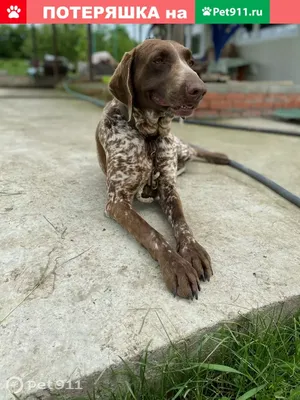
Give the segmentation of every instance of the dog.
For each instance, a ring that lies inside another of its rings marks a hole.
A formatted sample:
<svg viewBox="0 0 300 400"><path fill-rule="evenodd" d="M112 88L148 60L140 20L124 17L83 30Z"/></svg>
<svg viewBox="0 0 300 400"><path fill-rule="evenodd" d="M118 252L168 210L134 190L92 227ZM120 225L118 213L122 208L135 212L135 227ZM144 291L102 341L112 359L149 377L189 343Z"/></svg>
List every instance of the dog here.
<svg viewBox="0 0 300 400"><path fill-rule="evenodd" d="M177 42L157 39L148 39L123 56L110 81L109 89L114 98L105 107L96 131L96 141L99 164L106 176L107 188L107 200L105 214L115 220L133 236L150 254L159 264L167 287L174 296L190 299L198 298L200 287L200 281L209 281L213 274L210 257L207 252L195 239L191 230L186 221L179 195L176 190L176 178L184 169L187 162L198 158L220 164L228 164L228 157L223 154L206 151L184 143L171 133L171 122L176 115L183 118L191 115L207 91L204 83L192 68L193 64L191 51ZM135 198L143 202L150 202L157 200L172 226L178 249L173 249L166 239L143 219L133 208L133 202Z"/></svg>

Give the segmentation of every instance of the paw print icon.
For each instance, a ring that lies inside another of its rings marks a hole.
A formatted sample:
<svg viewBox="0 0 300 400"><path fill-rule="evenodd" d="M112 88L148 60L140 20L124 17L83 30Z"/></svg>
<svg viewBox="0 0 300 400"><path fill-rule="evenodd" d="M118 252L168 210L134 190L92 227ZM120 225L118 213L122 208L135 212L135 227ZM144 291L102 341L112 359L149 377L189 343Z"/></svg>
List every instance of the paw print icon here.
<svg viewBox="0 0 300 400"><path fill-rule="evenodd" d="M19 13L20 15L21 9L19 7L15 5L11 5L8 9L7 7L8 18L14 19L12 18L19 18Z"/></svg>
<svg viewBox="0 0 300 400"><path fill-rule="evenodd" d="M213 10L209 7L204 7L202 10L203 16L210 16L212 11Z"/></svg>

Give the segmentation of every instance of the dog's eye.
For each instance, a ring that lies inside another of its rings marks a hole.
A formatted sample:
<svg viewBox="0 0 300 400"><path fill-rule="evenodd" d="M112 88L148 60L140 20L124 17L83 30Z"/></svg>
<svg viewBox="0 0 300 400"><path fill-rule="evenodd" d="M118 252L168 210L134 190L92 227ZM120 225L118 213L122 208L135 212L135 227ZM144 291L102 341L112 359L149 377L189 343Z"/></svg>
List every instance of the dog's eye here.
<svg viewBox="0 0 300 400"><path fill-rule="evenodd" d="M158 57L154 59L153 62L153 63L157 64L161 64L165 62L164 61L163 57Z"/></svg>
<svg viewBox="0 0 300 400"><path fill-rule="evenodd" d="M191 59L187 62L190 67L194 66L195 65L195 61L192 59Z"/></svg>

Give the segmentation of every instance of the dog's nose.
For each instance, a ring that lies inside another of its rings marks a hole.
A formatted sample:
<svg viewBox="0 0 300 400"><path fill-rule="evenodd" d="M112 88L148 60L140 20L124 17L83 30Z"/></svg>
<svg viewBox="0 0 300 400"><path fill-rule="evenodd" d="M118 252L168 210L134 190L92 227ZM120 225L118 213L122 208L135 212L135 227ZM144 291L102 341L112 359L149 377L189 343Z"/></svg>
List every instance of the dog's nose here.
<svg viewBox="0 0 300 400"><path fill-rule="evenodd" d="M207 90L203 83L198 83L192 82L194 83L188 83L187 86L187 93L189 97L195 100L199 99L205 95L207 91Z"/></svg>

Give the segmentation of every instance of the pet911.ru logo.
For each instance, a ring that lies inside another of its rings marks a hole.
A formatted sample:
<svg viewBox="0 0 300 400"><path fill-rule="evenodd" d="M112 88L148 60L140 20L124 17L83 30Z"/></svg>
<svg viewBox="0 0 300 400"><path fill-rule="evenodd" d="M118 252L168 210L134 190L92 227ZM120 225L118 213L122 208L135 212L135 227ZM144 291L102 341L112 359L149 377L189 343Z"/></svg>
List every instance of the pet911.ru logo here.
<svg viewBox="0 0 300 400"><path fill-rule="evenodd" d="M203 16L208 17L212 17L210 16L217 17L215 16L228 17L235 17L233 16L240 17L242 16L247 17L262 17L263 15L263 10L261 9L251 9L244 7L245 8L236 7L238 8L233 7L229 8L221 9L217 7L213 7L213 8L206 6L202 8L202 12Z"/></svg>

